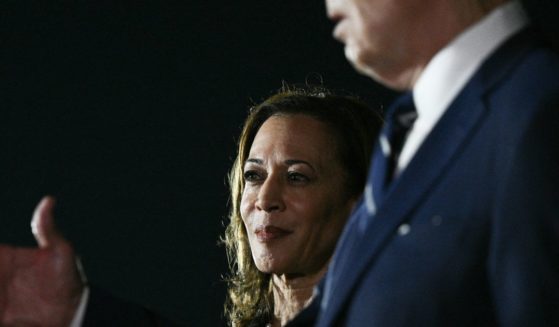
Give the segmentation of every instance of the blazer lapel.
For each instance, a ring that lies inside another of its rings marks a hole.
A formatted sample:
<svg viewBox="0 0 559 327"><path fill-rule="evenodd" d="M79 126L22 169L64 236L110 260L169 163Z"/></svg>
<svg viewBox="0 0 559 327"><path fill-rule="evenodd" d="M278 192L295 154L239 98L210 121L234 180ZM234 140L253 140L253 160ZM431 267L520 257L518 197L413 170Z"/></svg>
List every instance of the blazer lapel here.
<svg viewBox="0 0 559 327"><path fill-rule="evenodd" d="M349 263L336 268L337 272L335 278L330 285L332 289L327 291L334 296L329 297L327 307L321 320L325 325L329 325L336 316L365 269L374 259L395 234L399 226L406 221L414 210L430 192L459 152L469 135L475 131L475 127L479 122L484 111L484 107L479 98L479 90L475 85L471 85L469 94L463 94L445 114L421 147L414 158L391 187L386 196L384 203L379 207L376 215L360 235L356 237L358 228L354 226L347 236L355 239L345 240L344 247L352 249L348 251L340 250L337 256L346 256L339 261Z"/></svg>

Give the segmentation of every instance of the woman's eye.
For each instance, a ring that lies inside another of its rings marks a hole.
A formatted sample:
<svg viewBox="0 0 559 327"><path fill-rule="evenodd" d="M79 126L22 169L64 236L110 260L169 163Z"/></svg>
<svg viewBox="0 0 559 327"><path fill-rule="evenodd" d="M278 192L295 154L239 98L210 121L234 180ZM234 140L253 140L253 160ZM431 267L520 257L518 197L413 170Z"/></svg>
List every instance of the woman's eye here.
<svg viewBox="0 0 559 327"><path fill-rule="evenodd" d="M243 177L244 175L244 180L248 182L252 182L257 181L260 179L260 175L255 171L251 171L253 170L244 172Z"/></svg>
<svg viewBox="0 0 559 327"><path fill-rule="evenodd" d="M309 180L310 179L306 176L300 173L296 172L289 172L288 175L288 180L294 182L308 182Z"/></svg>

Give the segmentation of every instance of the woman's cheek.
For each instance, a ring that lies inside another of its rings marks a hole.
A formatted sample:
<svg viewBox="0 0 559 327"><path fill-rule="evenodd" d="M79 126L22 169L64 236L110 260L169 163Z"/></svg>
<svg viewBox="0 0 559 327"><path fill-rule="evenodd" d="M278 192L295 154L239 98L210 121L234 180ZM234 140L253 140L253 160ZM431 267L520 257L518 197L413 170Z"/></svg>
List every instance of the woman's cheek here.
<svg viewBox="0 0 559 327"><path fill-rule="evenodd" d="M248 187L244 189L241 199L240 208L240 209L241 216L246 225L246 218L249 217L251 210L254 206L253 195L249 187Z"/></svg>

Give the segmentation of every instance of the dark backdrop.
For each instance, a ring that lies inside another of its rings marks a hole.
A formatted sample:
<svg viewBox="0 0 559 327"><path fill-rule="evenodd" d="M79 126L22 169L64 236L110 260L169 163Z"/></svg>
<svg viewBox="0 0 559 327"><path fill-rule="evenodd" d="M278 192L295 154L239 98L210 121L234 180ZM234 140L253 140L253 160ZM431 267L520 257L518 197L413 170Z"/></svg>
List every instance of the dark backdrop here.
<svg viewBox="0 0 559 327"><path fill-rule="evenodd" d="M147 306L177 321L200 326L216 326L221 320L224 286L220 279L227 269L223 248L217 245L227 213L226 175L234 156L236 138L249 106L279 88L283 80L293 83L318 82L321 77L326 85L358 93L376 105L391 95L367 79L356 74L344 59L342 47L331 38L331 26L326 17L322 1L217 1L194 0L169 2L65 1L8 1L0 4L0 196L0 242L29 246L35 245L29 229L29 222L34 206L44 194L53 194L58 200L56 211L57 223L81 254L90 281L122 297Z"/></svg>
<svg viewBox="0 0 559 327"><path fill-rule="evenodd" d="M91 1L32 1L7 0L0 3L0 242L28 246L35 245L29 230L29 222L34 205L45 193L57 196L57 223L82 256L90 281L122 297L147 306L177 321L198 326L220 325L224 292L221 276L227 271L223 248L217 245L227 213L226 175L235 153L235 140L248 107L280 87L282 81L296 83L324 81L325 85L357 93L375 107L388 103L393 94L354 72L344 59L342 47L331 38L332 25L326 19L323 1L279 0L210 1L202 0L141 2ZM542 0L531 0L539 9Z"/></svg>

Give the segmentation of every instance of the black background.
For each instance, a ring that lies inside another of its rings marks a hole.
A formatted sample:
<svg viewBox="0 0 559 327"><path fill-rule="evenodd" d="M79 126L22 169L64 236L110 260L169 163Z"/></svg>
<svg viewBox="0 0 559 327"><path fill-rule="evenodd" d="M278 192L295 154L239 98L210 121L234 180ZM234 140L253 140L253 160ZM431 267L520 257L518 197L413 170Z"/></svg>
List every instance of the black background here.
<svg viewBox="0 0 559 327"><path fill-rule="evenodd" d="M1 171L0 242L28 246L35 244L29 229L29 221L34 207L44 194L53 194L58 200L56 211L57 224L81 255L90 281L119 296L149 307L177 321L191 325L212 326L220 323L225 292L221 277L226 271L224 248L217 245L227 213L228 193L226 175L234 157L237 134L250 105L277 90L282 82L303 83L307 80L360 94L376 106L392 95L366 78L356 74L344 58L342 47L331 38L332 25L326 18L322 1L265 1L221 2L190 0L171 2L63 1L2 1L0 12L0 141Z"/></svg>
<svg viewBox="0 0 559 327"><path fill-rule="evenodd" d="M279 0L272 1L246 0L241 2L196 0L143 2L91 1L6 1L0 7L0 242L26 246L35 245L29 229L29 222L34 206L44 194L57 196L56 222L81 255L90 281L119 296L149 307L179 322L199 326L220 325L225 292L221 277L226 271L226 258L218 242L226 218L228 193L225 177L235 155L235 141L249 106L278 89L283 81L298 83L323 81L328 86L357 93L375 107L388 103L394 94L354 72L343 56L342 47L331 38L332 25L325 17L323 1Z"/></svg>

